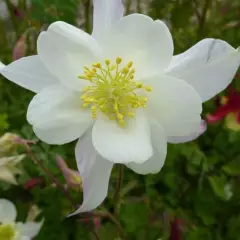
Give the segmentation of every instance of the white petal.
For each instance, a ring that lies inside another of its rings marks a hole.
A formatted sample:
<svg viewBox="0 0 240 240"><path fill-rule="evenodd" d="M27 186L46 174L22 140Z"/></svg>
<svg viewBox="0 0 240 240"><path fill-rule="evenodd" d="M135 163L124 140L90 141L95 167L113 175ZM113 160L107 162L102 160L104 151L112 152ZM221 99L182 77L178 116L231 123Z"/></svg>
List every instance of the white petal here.
<svg viewBox="0 0 240 240"><path fill-rule="evenodd" d="M123 17L124 9L123 5L122 0L94 0L93 3L94 7L93 26L93 31L92 35L97 39L99 34L103 34L115 21L121 19L119 18Z"/></svg>
<svg viewBox="0 0 240 240"><path fill-rule="evenodd" d="M3 181L4 181L10 184L15 184L13 185L17 184L17 182L14 175L10 170L9 168L5 167L0 167L0 180Z"/></svg>
<svg viewBox="0 0 240 240"><path fill-rule="evenodd" d="M83 202L80 208L75 212L70 215L74 215L83 212L90 211L98 207L103 201L106 198L108 190L108 186L111 173L113 165L114 164L102 158L95 150L92 143L91 131L83 136L83 138L78 141L75 152L76 156L78 169L83 182Z"/></svg>
<svg viewBox="0 0 240 240"><path fill-rule="evenodd" d="M31 240L31 238L26 236L21 236L19 240Z"/></svg>
<svg viewBox="0 0 240 240"><path fill-rule="evenodd" d="M20 232L23 237L30 237L30 239L31 239L37 236L40 231L41 228L43 223L42 222L36 223L38 222L27 222L23 224L18 224L18 226L17 226Z"/></svg>
<svg viewBox="0 0 240 240"><path fill-rule="evenodd" d="M169 137L168 138L168 142L173 143L180 143L189 142L194 140L200 136L206 131L207 127L206 121L202 120L200 126L200 128L198 132L195 132L185 136Z"/></svg>
<svg viewBox="0 0 240 240"><path fill-rule="evenodd" d="M66 23L62 22L55 22L49 27L47 31L41 33L38 39L38 52L40 57L50 72L60 79L61 82L67 86L75 90L81 89L83 83L84 84L83 80L79 80L77 76L83 75L85 65L91 64L99 60L99 56L101 51L95 39L91 36L79 29Z"/></svg>
<svg viewBox="0 0 240 240"><path fill-rule="evenodd" d="M0 64L0 72L4 67L5 69L6 65L4 65L1 61Z"/></svg>
<svg viewBox="0 0 240 240"><path fill-rule="evenodd" d="M153 90L148 95L147 109L149 114L159 122L164 128L165 133L167 137L176 136L185 136L194 132L198 132L200 124L201 119L200 115L202 111L202 103L200 98L196 91L189 85L185 82L179 79L172 77L164 75L158 76L146 79L144 80L151 86Z"/></svg>
<svg viewBox="0 0 240 240"><path fill-rule="evenodd" d="M170 63L173 53L173 44L171 35L166 25L160 21L153 21L150 17L139 14L133 14L122 18L114 24L112 26L110 30L106 33L101 41L101 45L103 48L105 53L109 58L114 59L118 56L121 56L125 62L133 61L133 65L136 70L136 77L139 79L159 71L163 71Z"/></svg>
<svg viewBox="0 0 240 240"><path fill-rule="evenodd" d="M15 221L17 214L16 208L14 204L8 200L6 199L0 199L0 222L4 224L6 223L10 223Z"/></svg>
<svg viewBox="0 0 240 240"><path fill-rule="evenodd" d="M232 80L239 66L240 62L240 52L236 50L232 47L226 42L220 40L214 39L204 39L183 53L173 57L172 61L169 68L167 70L167 74L180 78L186 81L196 89L200 96L203 102L213 97L221 91L227 87Z"/></svg>
<svg viewBox="0 0 240 240"><path fill-rule="evenodd" d="M7 20L9 17L9 13L8 6L7 8L6 2L2 1L0 3L0 19L5 20Z"/></svg>
<svg viewBox="0 0 240 240"><path fill-rule="evenodd" d="M114 163L126 163L133 162L142 163L151 157L153 153L152 149L150 131L150 127L147 119L142 111L138 110L136 117L135 117L127 122L127 126L123 128L118 125L116 121L112 121L107 119L97 119L93 127L93 145L100 155L106 159Z"/></svg>
<svg viewBox="0 0 240 240"><path fill-rule="evenodd" d="M27 119L33 126L34 131L39 138L44 141L50 144L64 144L68 142L72 141L80 137L85 131L91 123L91 114L86 110L82 110L81 105L80 97L80 93L71 90L61 85L55 85L45 89L36 95L32 100L29 105L27 115Z"/></svg>
<svg viewBox="0 0 240 240"><path fill-rule="evenodd" d="M166 158L167 150L167 142L164 131L163 127L156 122L155 122L151 124L151 136L153 147L154 152L152 157L145 162L141 164L133 163L128 164L127 166L137 173L140 174L155 174L159 172L162 168L164 164Z"/></svg>
<svg viewBox="0 0 240 240"><path fill-rule="evenodd" d="M36 56L25 57L21 58L21 59L11 63L1 70L1 74L6 78L15 83L25 88L34 92L38 92L40 91L44 88L48 86L50 86L57 83L58 82L55 76L52 75L45 67L39 57L40 56L34 55Z"/></svg>

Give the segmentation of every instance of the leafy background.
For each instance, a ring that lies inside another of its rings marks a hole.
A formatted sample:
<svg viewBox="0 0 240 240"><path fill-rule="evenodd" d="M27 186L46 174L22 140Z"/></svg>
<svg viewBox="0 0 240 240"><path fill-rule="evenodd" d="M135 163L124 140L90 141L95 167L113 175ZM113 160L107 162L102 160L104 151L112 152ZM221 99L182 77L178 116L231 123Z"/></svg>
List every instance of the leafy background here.
<svg viewBox="0 0 240 240"><path fill-rule="evenodd" d="M95 213L66 218L67 214L73 210L72 204L41 167L32 161L31 157L26 157L21 166L25 173L18 178L19 185L13 186L0 182L0 197L8 198L16 204L18 209L18 220L25 221L28 209L33 203L37 204L42 211L39 217L45 219L44 225L36 240L99 239L107 240L128 239L150 240L165 239L178 240L182 239L227 240L240 240L239 230L240 226L240 177L240 133L226 129L224 122L208 126L207 132L197 140L191 143L168 146L168 156L163 170L156 175L140 176L125 168L115 167L111 178L108 197ZM156 19L163 19L168 25L173 35L175 46L175 54L182 52L200 40L207 37L219 38L225 40L235 47L240 46L240 0L128 0L125 1L126 13L137 12L145 13ZM61 20L70 23L91 32L92 24L92 3L88 0L31 0L29 9L25 0L18 0L14 9L10 0L1 0L0 3L7 2L9 9L9 17L4 19L0 18L0 58L3 63L10 63L15 57L16 51L20 51L20 55L33 55L36 51L36 40L39 32L45 29L52 21ZM6 132L14 132L27 139L36 139L25 117L28 104L33 96L31 92L25 90L1 77L0 82L0 136ZM39 141L32 149L37 158L41 160L43 165L64 185L64 179L56 164L55 155L61 155L73 169L77 169L73 153L75 143L59 146L49 146ZM80 186L78 190L69 190L74 205L80 204L82 200L82 192ZM204 104L203 117L216 109L216 98ZM125 170L121 190L117 193L119 198L117 204L115 190L120 181L118 172ZM39 176L42 182L30 188L26 188L26 182ZM238 73L233 83L236 89L240 90L240 81ZM19 153L25 152L24 148L18 148ZM21 41L22 36L25 40Z"/></svg>

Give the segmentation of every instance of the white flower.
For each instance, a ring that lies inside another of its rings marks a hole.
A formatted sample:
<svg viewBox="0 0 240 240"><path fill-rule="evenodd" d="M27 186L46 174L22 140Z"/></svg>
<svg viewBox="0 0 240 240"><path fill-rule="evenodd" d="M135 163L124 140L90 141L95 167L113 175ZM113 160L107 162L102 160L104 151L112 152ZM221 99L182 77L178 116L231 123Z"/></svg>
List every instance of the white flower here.
<svg viewBox="0 0 240 240"><path fill-rule="evenodd" d="M8 200L4 199L0 199L0 239L3 240L30 240L37 236L37 235L41 229L42 223L32 222L20 223L22 222L16 222L17 211L13 203Z"/></svg>
<svg viewBox="0 0 240 240"><path fill-rule="evenodd" d="M166 25L159 20L154 21L149 17L138 13L123 17L123 7L120 0L94 0L94 30L92 36L64 22L56 22L51 25L46 32L42 32L37 40L38 55L23 58L3 68L1 72L5 77L21 86L37 93L31 102L28 109L27 118L39 138L50 144L64 144L79 138L76 148L76 155L78 167L83 182L84 198L82 206L76 213L94 209L103 201L107 194L108 184L112 168L114 163L123 163L136 172L142 174L156 173L160 171L164 163L167 151L167 142L182 142L194 139L198 136L201 121L202 103L215 95L226 87L231 81L239 65L240 59L240 53L224 41L212 39L205 39L194 46L184 53L173 57L173 43L171 35Z"/></svg>
<svg viewBox="0 0 240 240"><path fill-rule="evenodd" d="M24 159L25 155L23 154L21 155L20 155L9 157L1 157L0 160L0 181L2 181L6 182L10 184L17 184L16 177L15 179L15 174L20 174L23 172L15 165L17 165Z"/></svg>
<svg viewBox="0 0 240 240"><path fill-rule="evenodd" d="M9 17L9 11L7 6L5 0L0 0L0 19L6 20L9 19L10 15ZM13 7L17 7L19 3L19 0L10 0L10 4L11 3ZM27 0L26 3L29 8L31 4L31 0Z"/></svg>

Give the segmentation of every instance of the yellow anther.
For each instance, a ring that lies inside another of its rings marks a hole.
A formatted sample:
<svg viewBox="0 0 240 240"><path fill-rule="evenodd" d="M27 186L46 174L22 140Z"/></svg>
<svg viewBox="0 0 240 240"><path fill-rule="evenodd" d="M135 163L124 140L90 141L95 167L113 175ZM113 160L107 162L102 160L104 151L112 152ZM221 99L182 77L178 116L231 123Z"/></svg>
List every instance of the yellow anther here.
<svg viewBox="0 0 240 240"><path fill-rule="evenodd" d="M143 84L141 83L136 83L136 87L138 88L142 88L143 86Z"/></svg>
<svg viewBox="0 0 240 240"><path fill-rule="evenodd" d="M83 100L87 103L91 103L95 101L95 99L90 97L88 97Z"/></svg>
<svg viewBox="0 0 240 240"><path fill-rule="evenodd" d="M125 127L126 125L124 120L119 120L119 123L121 127Z"/></svg>
<svg viewBox="0 0 240 240"><path fill-rule="evenodd" d="M80 98L81 100L85 100L87 96L86 95L82 95Z"/></svg>
<svg viewBox="0 0 240 240"><path fill-rule="evenodd" d="M117 117L119 120L123 120L124 118L122 114L118 113L117 116Z"/></svg>
<svg viewBox="0 0 240 240"><path fill-rule="evenodd" d="M101 64L102 63L98 62L91 65L96 68L101 68Z"/></svg>
<svg viewBox="0 0 240 240"><path fill-rule="evenodd" d="M149 92L153 91L152 90L152 87L148 86L145 86L145 90Z"/></svg>
<svg viewBox="0 0 240 240"><path fill-rule="evenodd" d="M129 69L127 68L123 68L122 72L125 74L127 74L129 71Z"/></svg>
<svg viewBox="0 0 240 240"><path fill-rule="evenodd" d="M117 57L116 59L116 63L119 64L122 62L122 58L121 57Z"/></svg>
<svg viewBox="0 0 240 240"><path fill-rule="evenodd" d="M88 80L91 85L84 88L83 87L81 99L83 109L90 108L92 119L96 119L98 114L100 112L106 116L110 120L116 121L120 127L124 127L128 124L128 119L134 117L138 108L146 107L147 102L147 98L136 89L141 89L149 92L153 89L149 86L145 86L140 82L136 82L134 77L135 69L132 68L134 63L130 61L124 66L119 66L123 61L121 57L116 57L115 63L111 63L110 59L107 59L101 63L99 62L92 64L91 68L84 66L84 75L78 77L81 79Z"/></svg>
<svg viewBox="0 0 240 240"><path fill-rule="evenodd" d="M131 60L127 65L128 68L131 68L133 66L133 62Z"/></svg>
<svg viewBox="0 0 240 240"><path fill-rule="evenodd" d="M90 88L91 87L87 86L83 88L82 92L85 92L89 90Z"/></svg>
<svg viewBox="0 0 240 240"><path fill-rule="evenodd" d="M87 108L89 105L89 103L86 103L86 102L82 104L82 108Z"/></svg>
<svg viewBox="0 0 240 240"><path fill-rule="evenodd" d="M108 67L110 65L110 61L111 60L107 59L106 58L105 63Z"/></svg>
<svg viewBox="0 0 240 240"><path fill-rule="evenodd" d="M135 68L134 70L133 68L130 73L133 74L136 72Z"/></svg>
<svg viewBox="0 0 240 240"><path fill-rule="evenodd" d="M87 77L91 78L92 77L94 73L90 71L89 70L86 74Z"/></svg>
<svg viewBox="0 0 240 240"><path fill-rule="evenodd" d="M128 116L132 118L133 117L136 115L132 112L128 112Z"/></svg>
<svg viewBox="0 0 240 240"><path fill-rule="evenodd" d="M91 108L91 109L94 113L97 109L96 105L93 105Z"/></svg>

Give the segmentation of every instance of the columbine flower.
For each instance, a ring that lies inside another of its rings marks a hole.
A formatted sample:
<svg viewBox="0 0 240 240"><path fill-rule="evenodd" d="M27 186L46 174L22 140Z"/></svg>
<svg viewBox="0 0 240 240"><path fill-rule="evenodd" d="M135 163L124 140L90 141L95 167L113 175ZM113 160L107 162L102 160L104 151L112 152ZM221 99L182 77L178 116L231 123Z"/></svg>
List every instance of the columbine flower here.
<svg viewBox="0 0 240 240"><path fill-rule="evenodd" d="M30 240L37 236L41 228L42 224L43 223L39 223L30 221L25 223L17 222L16 221L17 212L15 207L13 203L8 200L4 199L0 199L0 239L3 240Z"/></svg>
<svg viewBox="0 0 240 240"><path fill-rule="evenodd" d="M239 65L240 59L240 52L222 40L208 39L201 41L185 52L173 57L173 43L171 35L166 25L159 20L154 21L149 17L138 13L123 17L123 7L120 0L94 0L94 28L92 36L64 22L56 22L51 25L46 32L41 33L37 41L38 55L20 59L2 69L1 73L10 80L24 87L37 93L31 102L28 109L27 118L39 138L50 144L63 144L81 138L76 147L76 155L78 167L83 182L84 196L84 201L77 213L94 209L103 201L107 194L109 177L114 163L123 163L139 174L157 173L163 166L167 150L167 142L183 142L198 136L201 119L202 103L214 96L230 83Z"/></svg>
<svg viewBox="0 0 240 240"><path fill-rule="evenodd" d="M207 121L210 123L214 123L221 120L225 118L225 122L227 127L235 131L240 131L240 94L231 87L229 87L229 96L226 96L221 99L222 106L219 107L216 111L216 112L207 116Z"/></svg>
<svg viewBox="0 0 240 240"><path fill-rule="evenodd" d="M15 150L18 144L15 140L19 138L19 136L15 134L8 132L6 133L2 136L0 138L0 157L5 156L10 153L10 152Z"/></svg>
<svg viewBox="0 0 240 240"><path fill-rule="evenodd" d="M20 174L23 172L16 166L24 159L25 155L23 154L21 155L9 157L4 157L0 158L0 181L2 181L6 182L10 184L17 184L17 182L15 176L16 174Z"/></svg>
<svg viewBox="0 0 240 240"><path fill-rule="evenodd" d="M69 168L67 164L64 160L64 159L59 156L56 157L57 164L63 175L68 186L69 187L75 190L81 190L82 186L82 181L80 175L78 171L75 171Z"/></svg>
<svg viewBox="0 0 240 240"><path fill-rule="evenodd" d="M12 53L12 58L13 60L17 60L25 56L27 48L26 39L26 38L25 34L21 36L18 41L17 41Z"/></svg>

